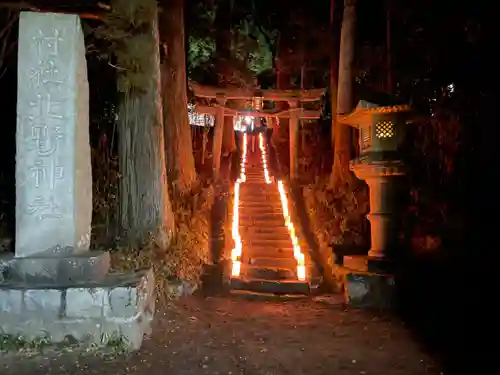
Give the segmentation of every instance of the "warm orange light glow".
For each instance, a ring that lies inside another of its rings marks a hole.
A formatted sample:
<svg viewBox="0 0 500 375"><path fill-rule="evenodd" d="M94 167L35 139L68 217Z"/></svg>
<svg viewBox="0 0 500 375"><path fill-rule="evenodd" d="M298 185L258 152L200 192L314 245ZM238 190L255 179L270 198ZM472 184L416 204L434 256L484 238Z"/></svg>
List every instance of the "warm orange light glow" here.
<svg viewBox="0 0 500 375"><path fill-rule="evenodd" d="M240 167L240 176L236 182L234 188L233 214L232 227L232 237L234 241L234 247L231 253L232 267L231 276L239 278L241 271L242 242L239 231L239 212L240 190L240 185L246 181L246 176L245 171L247 155L247 134L243 134L243 149ZM277 183L280 195L281 203L285 224L288 230L293 247L294 257L297 262L297 279L304 282L307 278L305 264L305 256L301 251L298 239L296 235L296 231L290 217L288 201L283 182L280 179ZM259 145L261 152L264 174L264 178L267 184L272 184L267 164L267 154L265 145L263 135L259 133Z"/></svg>
<svg viewBox="0 0 500 375"><path fill-rule="evenodd" d="M267 164L267 155L266 150L264 145L264 141L262 133L259 133L259 145L261 152L262 159L264 172L264 175L266 183L269 184L272 182L270 178L268 169Z"/></svg>
<svg viewBox="0 0 500 375"><path fill-rule="evenodd" d="M240 184L246 181L245 169L247 153L247 134L245 133L243 137L243 149L241 161L240 166L240 176L236 182L234 188L233 210L232 231L232 237L234 241L234 247L231 253L232 264L232 268L231 275L236 277L240 275L241 269L242 241L239 232L239 211L240 189Z"/></svg>
<svg viewBox="0 0 500 375"><path fill-rule="evenodd" d="M285 222L286 226L287 226L292 243L294 251L294 256L297 261L297 278L301 281L305 281L307 276L305 266L305 259L304 255L301 251L299 243L293 223L291 222L291 218L289 214L289 207L287 198L282 180L278 180L278 188L280 195L282 205L282 209Z"/></svg>

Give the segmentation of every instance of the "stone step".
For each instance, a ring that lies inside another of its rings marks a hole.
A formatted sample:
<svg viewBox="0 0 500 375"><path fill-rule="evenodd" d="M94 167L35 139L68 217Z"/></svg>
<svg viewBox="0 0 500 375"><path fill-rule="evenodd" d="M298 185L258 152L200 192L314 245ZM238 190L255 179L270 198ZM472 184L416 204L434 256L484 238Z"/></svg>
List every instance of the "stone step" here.
<svg viewBox="0 0 500 375"><path fill-rule="evenodd" d="M288 280L268 280L238 277L232 277L230 283L232 290L244 290L259 293L288 294L310 294L310 285L308 281Z"/></svg>
<svg viewBox="0 0 500 375"><path fill-rule="evenodd" d="M259 179L263 181L264 181L264 172L263 167L261 167L257 170L253 170L255 169L253 168L246 169L245 173L248 178L251 179L255 180ZM268 171L269 173L269 168Z"/></svg>
<svg viewBox="0 0 500 375"><path fill-rule="evenodd" d="M281 206L280 207L264 206L245 206L241 207L240 205L239 210L239 214L242 215L251 215L272 214L278 214L282 216L283 218L283 214Z"/></svg>
<svg viewBox="0 0 500 375"><path fill-rule="evenodd" d="M273 267L264 267L256 265L248 264L242 264L241 275L246 278L250 278L268 280L297 280L296 269Z"/></svg>
<svg viewBox="0 0 500 375"><path fill-rule="evenodd" d="M243 201L254 202L252 201L263 202L271 202L279 204L281 207L281 199L278 193L261 192L257 189L252 189L246 190L246 192L244 188L240 195L240 200Z"/></svg>
<svg viewBox="0 0 500 375"><path fill-rule="evenodd" d="M277 185L272 183L268 184L265 180L264 178L264 174L261 176L257 177L247 176L247 180L239 186L243 190L257 189L265 191L269 193L279 194L279 191Z"/></svg>
<svg viewBox="0 0 500 375"><path fill-rule="evenodd" d="M253 190L255 191L251 191L244 193L241 194L241 202L247 203L252 202L261 203L265 203L272 202L272 203L277 205L277 206L281 207L281 201L280 197L277 193L275 194L264 193L257 190Z"/></svg>
<svg viewBox="0 0 500 375"><path fill-rule="evenodd" d="M247 176L248 177L263 178L264 176L264 171L262 166L261 169L257 170L252 169L254 168L246 169L245 173Z"/></svg>
<svg viewBox="0 0 500 375"><path fill-rule="evenodd" d="M280 219L284 224L284 218L282 213L277 210L274 211L270 212L261 212L259 213L255 212L251 213L253 212L248 213L248 211L240 211L239 214L239 219L241 220L248 219L265 220L269 219L271 220Z"/></svg>
<svg viewBox="0 0 500 375"><path fill-rule="evenodd" d="M278 248L274 246L257 246L253 245L250 247L243 247L243 255L247 258L263 257L270 258L294 258L294 253L290 243L290 247L282 248Z"/></svg>
<svg viewBox="0 0 500 375"><path fill-rule="evenodd" d="M255 196L257 195L257 193L265 194L266 197L271 196L279 198L280 197L279 192L276 186L272 184L265 184L263 179L262 182L246 182L240 186L242 194L247 194Z"/></svg>
<svg viewBox="0 0 500 375"><path fill-rule="evenodd" d="M259 170L254 171L253 168L247 169L249 168L246 168L245 173L246 176L250 178L258 178L262 179L264 177L264 173L263 168Z"/></svg>
<svg viewBox="0 0 500 375"><path fill-rule="evenodd" d="M257 217L240 217L239 220L240 227L243 226L270 226L274 227L278 226L282 226L284 225L284 221L283 217L270 218L264 219L260 219Z"/></svg>
<svg viewBox="0 0 500 375"><path fill-rule="evenodd" d="M281 199L278 192L267 192L258 188L249 188L247 189L241 189L241 200L252 201L264 201L262 202L275 201L281 206Z"/></svg>
<svg viewBox="0 0 500 375"><path fill-rule="evenodd" d="M240 213L248 213L252 214L265 213L267 212L272 213L279 213L283 215L282 207L281 203L274 200L249 200L245 199L240 201L238 206Z"/></svg>
<svg viewBox="0 0 500 375"><path fill-rule="evenodd" d="M283 258L261 257L252 257L247 261L253 265L263 267L275 267L287 269L296 270L297 265L297 261L293 258Z"/></svg>
<svg viewBox="0 0 500 375"><path fill-rule="evenodd" d="M270 205L277 208L282 207L281 200L279 195L275 195L260 191L257 189L253 189L246 192L242 192L240 195L240 206L242 204L253 205L257 204Z"/></svg>
<svg viewBox="0 0 500 375"><path fill-rule="evenodd" d="M272 183L269 184L265 182L264 175L263 173L262 176L255 176L255 177L246 175L247 179L247 180L239 186L242 190L257 189L265 191L271 193L275 193L279 194L279 191L277 185Z"/></svg>
<svg viewBox="0 0 500 375"><path fill-rule="evenodd" d="M129 349L136 350L140 348L144 335L150 333L155 311L155 282L152 268L127 274L111 274L99 282L76 282L71 285L63 285L22 283L0 284L0 328L2 333L24 338L29 341L45 337L52 343L61 343L69 336L78 341L88 344L105 344L109 338L120 337Z"/></svg>
<svg viewBox="0 0 500 375"><path fill-rule="evenodd" d="M248 177L248 175L245 182L242 186L241 184L242 191L250 191L253 189L257 189L260 191L264 191L267 193L272 193L272 189L273 185L271 184L266 184L264 175L263 175L259 177ZM250 186L253 185L252 187Z"/></svg>
<svg viewBox="0 0 500 375"><path fill-rule="evenodd" d="M260 247L262 246L267 247L265 246L273 247L279 249L288 248L292 248L292 242L290 238L280 239L275 238L273 239L269 239L257 237L242 237L243 246L248 248L256 246Z"/></svg>
<svg viewBox="0 0 500 375"><path fill-rule="evenodd" d="M247 227L243 228L240 228L240 234L244 242L247 238L250 241L255 240L253 239L268 241L275 241L273 240L282 241L290 241L290 237L288 231L284 228L280 228L283 230L279 230L273 233L267 232L256 232L252 230L255 227Z"/></svg>
<svg viewBox="0 0 500 375"><path fill-rule="evenodd" d="M283 207L281 205L281 201L279 200L271 200L273 199L267 200L259 201L244 199L240 199L240 201L238 207L240 209L247 209L264 210L264 209L276 211L281 210L283 210Z"/></svg>
<svg viewBox="0 0 500 375"><path fill-rule="evenodd" d="M249 226L240 228L241 233L246 233L250 235L262 235L266 236L274 234L281 236L284 234L289 235L288 229L283 225L278 225L280 226Z"/></svg>

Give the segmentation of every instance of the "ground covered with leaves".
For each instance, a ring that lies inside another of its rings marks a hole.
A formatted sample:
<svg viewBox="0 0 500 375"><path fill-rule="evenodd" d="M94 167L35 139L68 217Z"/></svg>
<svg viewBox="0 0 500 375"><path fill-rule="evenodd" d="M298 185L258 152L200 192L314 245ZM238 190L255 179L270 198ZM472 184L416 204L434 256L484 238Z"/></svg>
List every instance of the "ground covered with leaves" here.
<svg viewBox="0 0 500 375"><path fill-rule="evenodd" d="M278 375L285 374L332 375L362 374L369 375L408 375L441 374L430 359L418 346L403 326L395 319L356 310L346 310L339 302L338 298L314 297L280 301L243 298L239 296L206 297L192 296L179 299L164 311L158 311L153 335L145 341L142 350L127 356L97 356L91 353L85 356L69 353L54 355L34 356L28 359L24 356L12 355L0 357L0 372L4 375L27 375L98 374L102 375L219 374Z"/></svg>

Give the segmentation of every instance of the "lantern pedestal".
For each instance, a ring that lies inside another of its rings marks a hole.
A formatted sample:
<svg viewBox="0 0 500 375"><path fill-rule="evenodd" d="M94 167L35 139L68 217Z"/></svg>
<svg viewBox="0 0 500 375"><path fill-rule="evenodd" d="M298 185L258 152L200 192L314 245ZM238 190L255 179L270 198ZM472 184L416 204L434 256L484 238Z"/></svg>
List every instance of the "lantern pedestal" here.
<svg viewBox="0 0 500 375"><path fill-rule="evenodd" d="M397 177L404 176L404 165L399 161L376 161L378 162L355 163L351 163L351 168L358 178L366 181L369 187L370 213L366 216L370 222L371 236L371 247L368 255L373 258L377 258L381 259L391 255L391 251L397 247L398 237L398 223L396 203L397 199L399 186Z"/></svg>
<svg viewBox="0 0 500 375"><path fill-rule="evenodd" d="M340 269L347 301L350 304L362 307L392 307L394 292L393 261L395 252L398 248L398 212L399 180L405 173L403 163L398 160L402 143L405 138L405 129L411 114L410 105L396 105L387 103L382 105L366 100L361 100L352 113L338 118L339 123L344 123L357 129L359 133L359 149L360 159L351 162L351 169L359 179L365 180L369 187L370 211L367 217L370 222L371 236L371 247L367 256L344 256L343 265Z"/></svg>
<svg viewBox="0 0 500 375"><path fill-rule="evenodd" d="M404 176L404 165L398 161L370 161L358 163L351 163L351 168L359 179L365 180L369 186L370 212L367 217L370 222L371 236L371 248L367 255L344 256L343 262L345 277L344 285L348 302L352 305L385 308L393 306L394 288L394 279L392 273L394 266L392 255L394 250L398 248L398 225L397 208L395 204L399 186L397 177Z"/></svg>

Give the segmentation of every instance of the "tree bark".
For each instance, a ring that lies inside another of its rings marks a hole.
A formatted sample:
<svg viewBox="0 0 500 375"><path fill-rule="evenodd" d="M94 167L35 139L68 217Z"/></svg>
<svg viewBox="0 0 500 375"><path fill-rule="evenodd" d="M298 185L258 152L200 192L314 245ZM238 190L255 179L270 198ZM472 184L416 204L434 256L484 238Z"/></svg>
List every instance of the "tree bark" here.
<svg viewBox="0 0 500 375"><path fill-rule="evenodd" d="M298 180L299 170L299 159L298 161L299 153L298 147L299 129L299 118L297 112L298 102L289 102L289 105L292 110L290 114L289 123L289 161L290 171L289 175L291 181Z"/></svg>
<svg viewBox="0 0 500 375"><path fill-rule="evenodd" d="M386 53L387 75L387 92L392 95L394 90L393 85L393 75L392 68L391 53L392 55L391 46L391 42L392 38L391 33L391 19L392 17L391 10L392 5L391 0L386 0Z"/></svg>
<svg viewBox="0 0 500 375"><path fill-rule="evenodd" d="M232 116L226 116L224 119L223 141L223 145L222 147L224 154L228 154L234 152L236 149L236 145L234 131L234 121Z"/></svg>
<svg viewBox="0 0 500 375"><path fill-rule="evenodd" d="M331 144L333 148L335 144L335 127L336 123L337 103L337 92L338 88L337 75L338 71L337 60L337 52L336 54L337 43L335 42L331 44L330 65L330 94L331 116ZM334 35L335 29L335 0L331 0L330 7L330 26L332 35ZM335 37L331 39L335 41Z"/></svg>
<svg viewBox="0 0 500 375"><path fill-rule="evenodd" d="M226 101L222 99L218 99L218 105L217 112L215 118L213 143L212 146L212 151L213 175L216 181L219 177L222 147L223 138L224 122L224 111L223 107Z"/></svg>
<svg viewBox="0 0 500 375"><path fill-rule="evenodd" d="M196 179L196 173L187 108L187 84L185 50L184 15L184 0L169 0L162 2L163 9L160 15L160 36L162 44L161 72L162 82L163 113L166 145L167 165L167 174L174 191L184 194L190 191Z"/></svg>
<svg viewBox="0 0 500 375"><path fill-rule="evenodd" d="M231 59L231 21L230 17L232 9L232 0L218 0L215 21L217 28L215 36L215 40L217 60L217 71L219 75L219 85L224 88L231 74L231 67L229 66Z"/></svg>
<svg viewBox="0 0 500 375"><path fill-rule="evenodd" d="M149 240L149 236L153 235L157 243L163 247L167 247L175 227L173 214L167 186L165 161L161 98L160 94L159 47L157 20L157 6L155 0L114 0L112 4L115 9L124 9L132 7L136 11L141 8L140 12L133 12L149 19L141 19L141 30L134 33L132 24L128 31L132 30L131 36L122 41L122 47L117 56L117 65L123 67L133 60L136 64L140 64L141 81L131 80L129 69L118 70L118 88L122 96L118 107L118 143L120 178L120 198L119 217L124 239L133 244L140 244ZM142 56L133 56L139 52Z"/></svg>
<svg viewBox="0 0 500 375"><path fill-rule="evenodd" d="M285 65L286 61L282 57L282 51L285 47L282 43L277 46L278 52L278 56L276 60L276 87L278 90L287 89L291 89L290 80L290 69ZM277 129L273 130L273 135L276 140L285 138L289 137L289 118L280 118L278 121L278 125ZM279 101L275 103L277 113L278 112L288 109L288 103ZM282 41L281 37L278 41Z"/></svg>
<svg viewBox="0 0 500 375"><path fill-rule="evenodd" d="M344 8L341 32L341 36L339 62L338 87L337 115L343 115L349 113L353 107L353 73L355 38L356 16L356 0L344 0ZM351 158L352 140L351 130L348 125L341 124L337 121L334 131L334 158L330 184L334 190L339 189L340 186L350 183L355 177L349 169L349 162Z"/></svg>
<svg viewBox="0 0 500 375"><path fill-rule="evenodd" d="M204 165L205 161L206 151L206 147L208 143L208 130L204 128L202 132L202 151L201 164Z"/></svg>

